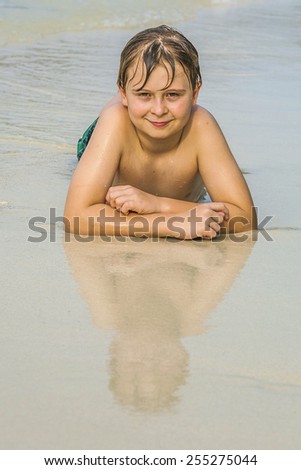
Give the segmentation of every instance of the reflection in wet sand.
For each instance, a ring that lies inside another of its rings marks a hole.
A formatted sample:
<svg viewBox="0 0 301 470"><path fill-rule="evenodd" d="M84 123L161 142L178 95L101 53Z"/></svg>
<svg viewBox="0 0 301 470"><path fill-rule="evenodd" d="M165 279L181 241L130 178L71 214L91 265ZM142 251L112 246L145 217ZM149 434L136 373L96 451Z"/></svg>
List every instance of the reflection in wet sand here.
<svg viewBox="0 0 301 470"><path fill-rule="evenodd" d="M70 241L64 244L74 277L80 285L81 293L88 304L94 321L101 328L115 330L115 334L110 349L109 371L110 375L109 385L112 392L121 404L134 410L157 412L172 407L179 399L179 387L185 383L188 375L188 353L180 340L186 336L199 335L205 332L208 315L216 307L230 287L245 263L255 243L250 239L241 243L236 243L228 239L218 242L151 240L135 241L128 239L123 242L116 240L109 242L99 239L84 243L77 240L72 236Z"/></svg>

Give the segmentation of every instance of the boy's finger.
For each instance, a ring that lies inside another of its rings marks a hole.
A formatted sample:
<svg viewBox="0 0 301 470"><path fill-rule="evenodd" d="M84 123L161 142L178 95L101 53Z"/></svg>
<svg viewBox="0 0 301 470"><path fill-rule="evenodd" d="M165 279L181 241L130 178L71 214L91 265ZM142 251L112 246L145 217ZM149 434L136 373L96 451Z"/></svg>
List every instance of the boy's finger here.
<svg viewBox="0 0 301 470"><path fill-rule="evenodd" d="M224 221L225 217L225 214L220 212L213 212L210 218L210 220L212 220L218 223L219 224L220 224Z"/></svg>
<svg viewBox="0 0 301 470"><path fill-rule="evenodd" d="M115 190L115 187L110 188L107 193L106 200L110 200L115 199L115 200L120 197L124 196L129 197L130 191L131 188L129 186L128 188L124 187L125 188L117 186Z"/></svg>
<svg viewBox="0 0 301 470"><path fill-rule="evenodd" d="M220 230L220 226L217 222L213 221L212 221L209 226L210 228L211 229L215 231L217 234Z"/></svg>
<svg viewBox="0 0 301 470"><path fill-rule="evenodd" d="M223 203L215 203L215 202L210 204L211 209L217 211L217 212L221 212L226 216L228 217L229 215L229 210L227 206Z"/></svg>
<svg viewBox="0 0 301 470"><path fill-rule="evenodd" d="M203 231L202 238L207 239L212 239L216 237L217 236L217 232L213 229L209 229L211 230L208 230L204 232Z"/></svg>
<svg viewBox="0 0 301 470"><path fill-rule="evenodd" d="M218 215L222 218L221 222L225 221L223 220L228 220L228 215L227 215L223 212L218 212Z"/></svg>

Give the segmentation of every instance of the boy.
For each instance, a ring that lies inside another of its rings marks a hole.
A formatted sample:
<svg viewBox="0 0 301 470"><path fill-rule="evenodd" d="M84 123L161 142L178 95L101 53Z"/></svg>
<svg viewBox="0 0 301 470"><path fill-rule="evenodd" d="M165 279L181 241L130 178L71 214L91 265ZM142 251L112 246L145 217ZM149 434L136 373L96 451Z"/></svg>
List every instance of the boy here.
<svg viewBox="0 0 301 470"><path fill-rule="evenodd" d="M201 82L197 50L181 33L167 26L160 26L140 32L129 41L122 52L118 80L119 93L102 111L73 176L66 201L65 216L69 222L64 229L75 233L101 235L168 236L187 239L199 237L212 239L221 232L239 232L256 228L256 217L250 192L220 129L212 115L196 104ZM213 202L207 203L198 202L206 189Z"/></svg>

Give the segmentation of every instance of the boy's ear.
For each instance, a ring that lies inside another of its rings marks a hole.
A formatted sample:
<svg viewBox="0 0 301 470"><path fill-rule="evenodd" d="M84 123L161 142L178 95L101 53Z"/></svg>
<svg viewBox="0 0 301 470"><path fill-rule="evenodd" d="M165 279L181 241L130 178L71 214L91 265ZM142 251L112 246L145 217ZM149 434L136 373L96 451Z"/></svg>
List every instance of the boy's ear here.
<svg viewBox="0 0 301 470"><path fill-rule="evenodd" d="M200 83L197 84L194 90L193 95L193 105L195 105L196 104L199 92L200 89L202 85L201 81Z"/></svg>
<svg viewBox="0 0 301 470"><path fill-rule="evenodd" d="M120 86L119 85L119 89L122 101L123 106L127 107L128 105L126 94L125 89Z"/></svg>

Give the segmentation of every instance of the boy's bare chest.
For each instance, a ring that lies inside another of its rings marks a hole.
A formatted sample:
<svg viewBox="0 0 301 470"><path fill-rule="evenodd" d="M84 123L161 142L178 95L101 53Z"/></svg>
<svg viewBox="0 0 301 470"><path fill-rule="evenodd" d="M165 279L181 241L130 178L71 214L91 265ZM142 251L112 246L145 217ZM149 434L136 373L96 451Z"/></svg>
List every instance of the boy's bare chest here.
<svg viewBox="0 0 301 470"><path fill-rule="evenodd" d="M196 155L180 152L172 154L150 156L137 152L125 153L121 159L116 179L116 184L129 184L147 192L161 196L177 198L181 199L194 200L203 187L201 179L198 173L198 168Z"/></svg>

